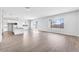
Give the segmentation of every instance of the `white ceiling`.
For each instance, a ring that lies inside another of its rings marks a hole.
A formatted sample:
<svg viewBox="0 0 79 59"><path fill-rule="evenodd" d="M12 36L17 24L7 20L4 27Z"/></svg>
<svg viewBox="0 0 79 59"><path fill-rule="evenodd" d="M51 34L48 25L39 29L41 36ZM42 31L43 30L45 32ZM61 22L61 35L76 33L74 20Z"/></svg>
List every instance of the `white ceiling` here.
<svg viewBox="0 0 79 59"><path fill-rule="evenodd" d="M5 7L1 8L3 9L4 16L8 16L9 18L9 16L22 18L29 19L39 18L42 17L46 16L53 15L57 14L71 11L79 9L78 7L31 7L28 9L27 9L23 7Z"/></svg>

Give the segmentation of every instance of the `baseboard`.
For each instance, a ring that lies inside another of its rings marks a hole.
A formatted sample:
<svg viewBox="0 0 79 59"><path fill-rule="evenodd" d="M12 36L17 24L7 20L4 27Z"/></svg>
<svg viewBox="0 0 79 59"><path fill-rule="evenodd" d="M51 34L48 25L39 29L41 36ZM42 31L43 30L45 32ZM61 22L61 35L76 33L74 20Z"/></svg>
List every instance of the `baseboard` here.
<svg viewBox="0 0 79 59"><path fill-rule="evenodd" d="M39 31L44 32L53 33L62 35L71 36L79 37L79 35L75 35L66 33L59 33L53 32L43 31L39 30Z"/></svg>
<svg viewBox="0 0 79 59"><path fill-rule="evenodd" d="M71 36L79 37L78 35L71 34L63 33L59 33L59 34Z"/></svg>

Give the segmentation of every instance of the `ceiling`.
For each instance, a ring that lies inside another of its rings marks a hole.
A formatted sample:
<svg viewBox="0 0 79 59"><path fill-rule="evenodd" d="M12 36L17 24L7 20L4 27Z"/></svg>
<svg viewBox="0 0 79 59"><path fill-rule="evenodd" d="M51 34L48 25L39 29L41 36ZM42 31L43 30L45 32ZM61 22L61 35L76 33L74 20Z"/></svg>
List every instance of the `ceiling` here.
<svg viewBox="0 0 79 59"><path fill-rule="evenodd" d="M3 7L2 10L3 8L3 12L4 16L9 17L15 17L27 19L33 19L42 17L46 16L53 15L57 14L71 11L76 10L78 10L79 8L77 7L32 7L28 8L22 7Z"/></svg>

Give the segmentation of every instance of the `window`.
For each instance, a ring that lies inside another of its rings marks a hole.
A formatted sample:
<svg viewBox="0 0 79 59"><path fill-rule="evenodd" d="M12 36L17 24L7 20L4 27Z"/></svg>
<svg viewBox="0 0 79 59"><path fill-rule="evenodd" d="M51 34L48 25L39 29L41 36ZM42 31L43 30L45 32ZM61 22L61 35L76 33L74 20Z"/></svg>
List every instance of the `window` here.
<svg viewBox="0 0 79 59"><path fill-rule="evenodd" d="M52 20L52 23L50 24L51 28L64 28L64 18L58 18L60 19L56 19Z"/></svg>

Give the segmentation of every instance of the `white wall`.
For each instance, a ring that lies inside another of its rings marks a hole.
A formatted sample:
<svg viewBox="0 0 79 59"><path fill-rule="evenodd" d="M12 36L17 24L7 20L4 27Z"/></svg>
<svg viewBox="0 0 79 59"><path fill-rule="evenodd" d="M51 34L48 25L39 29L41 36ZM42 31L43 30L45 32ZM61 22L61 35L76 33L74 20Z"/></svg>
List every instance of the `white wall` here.
<svg viewBox="0 0 79 59"><path fill-rule="evenodd" d="M2 17L1 13L2 15L1 10L0 8L0 43L2 39L2 18L1 15Z"/></svg>
<svg viewBox="0 0 79 59"><path fill-rule="evenodd" d="M79 11L77 14L78 19L77 20L77 24L78 28L77 26L78 31L77 29L78 33L77 31L79 37Z"/></svg>
<svg viewBox="0 0 79 59"><path fill-rule="evenodd" d="M74 12L61 14L59 15L46 17L38 19L39 25L38 24L38 29L44 31L53 32L65 34L78 36L79 34L79 12L77 11ZM60 18L60 17L64 18L64 29L52 28L52 29L48 27L49 21L47 20L52 19Z"/></svg>

